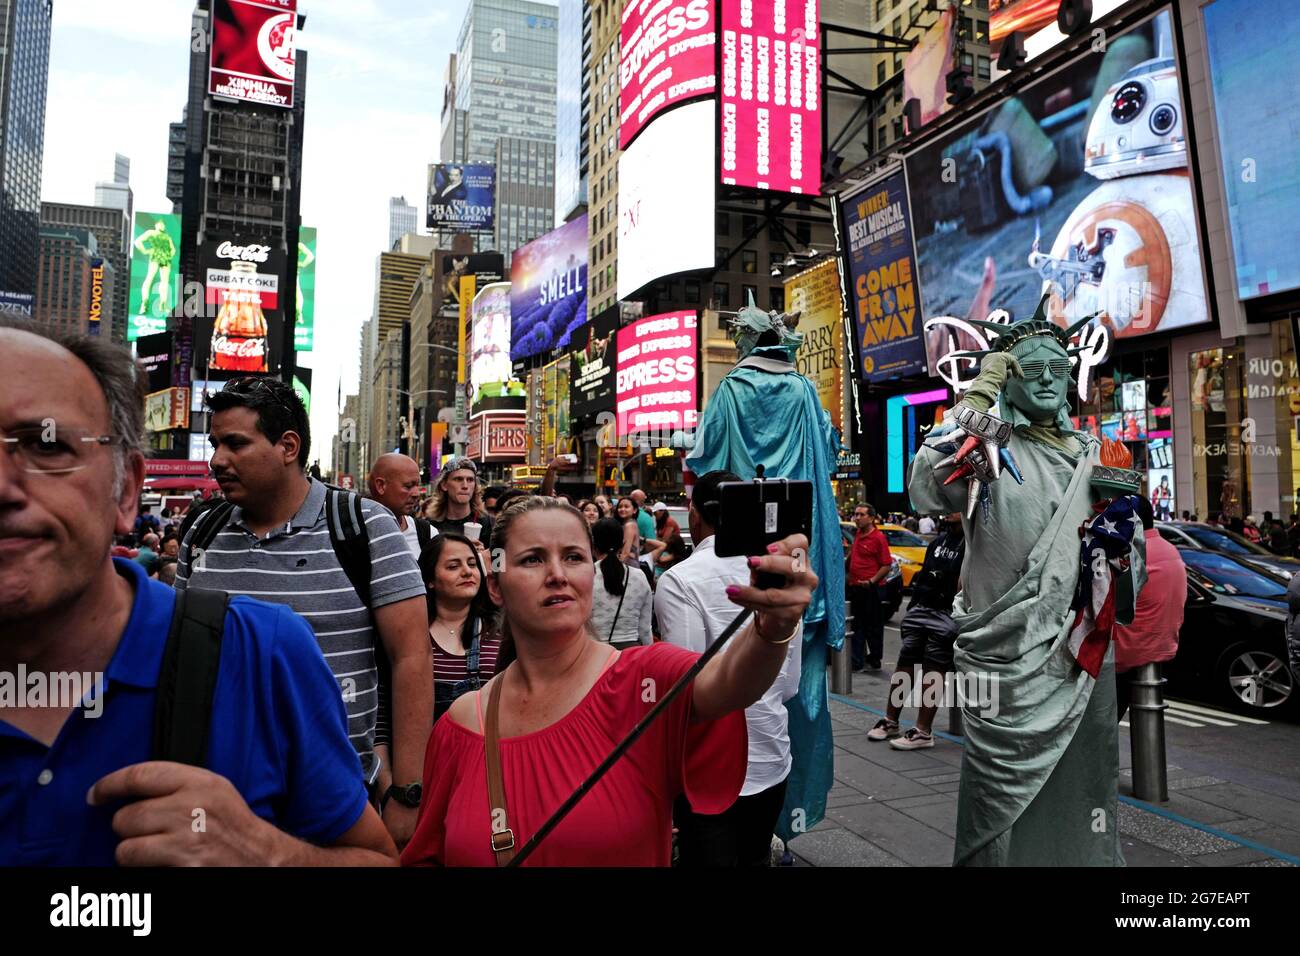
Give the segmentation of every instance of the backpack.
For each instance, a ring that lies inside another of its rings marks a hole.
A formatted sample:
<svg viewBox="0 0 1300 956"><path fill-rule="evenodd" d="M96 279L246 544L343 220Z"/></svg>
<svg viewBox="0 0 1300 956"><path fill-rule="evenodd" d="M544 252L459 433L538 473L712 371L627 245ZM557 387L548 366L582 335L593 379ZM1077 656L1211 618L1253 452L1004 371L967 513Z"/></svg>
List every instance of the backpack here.
<svg viewBox="0 0 1300 956"><path fill-rule="evenodd" d="M153 759L170 761L196 766L204 766L213 698L219 667L223 632L229 597L225 592L194 588L177 595L159 676L153 726Z"/></svg>
<svg viewBox="0 0 1300 956"><path fill-rule="evenodd" d="M325 511L332 547L349 581L365 606L370 608L371 559L368 534L359 494L327 484ZM206 550L229 521L235 505L226 499L214 499L191 508L182 524L179 536L187 555L187 568L194 569L195 553Z"/></svg>

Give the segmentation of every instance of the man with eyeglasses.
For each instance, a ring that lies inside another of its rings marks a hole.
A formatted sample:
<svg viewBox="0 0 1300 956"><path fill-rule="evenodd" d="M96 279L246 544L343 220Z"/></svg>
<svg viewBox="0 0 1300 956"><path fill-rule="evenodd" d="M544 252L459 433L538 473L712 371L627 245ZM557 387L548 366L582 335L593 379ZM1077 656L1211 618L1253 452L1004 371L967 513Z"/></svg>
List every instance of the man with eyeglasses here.
<svg viewBox="0 0 1300 956"><path fill-rule="evenodd" d="M109 556L114 534L130 533L143 480L143 379L128 352L102 338L55 339L29 328L0 325L0 676L45 674L48 682L76 675L94 676L89 693L42 700L0 699L0 865L377 865L395 861L395 847L367 799L336 685L305 621L285 609L240 596L228 602L203 766L157 761L153 747L155 708L175 595L166 585L149 580L138 563ZM204 825L195 827L195 808L202 808Z"/></svg>
<svg viewBox="0 0 1300 956"><path fill-rule="evenodd" d="M348 711L349 733L374 798L391 797L382 808L384 821L400 849L413 831L419 806L424 754L432 724L433 681L424 582L391 513L376 501L360 500L369 554L368 604L332 544L326 485L305 472L311 443L307 412L293 389L274 379L240 378L204 399L212 412L210 438L214 451L209 467L233 509L215 537L199 518L182 542L176 590L192 585L257 596L269 602L286 605L307 619L338 682ZM375 750L378 703L377 640L392 668L392 763L385 768ZM211 540L203 555L193 554L195 540Z"/></svg>

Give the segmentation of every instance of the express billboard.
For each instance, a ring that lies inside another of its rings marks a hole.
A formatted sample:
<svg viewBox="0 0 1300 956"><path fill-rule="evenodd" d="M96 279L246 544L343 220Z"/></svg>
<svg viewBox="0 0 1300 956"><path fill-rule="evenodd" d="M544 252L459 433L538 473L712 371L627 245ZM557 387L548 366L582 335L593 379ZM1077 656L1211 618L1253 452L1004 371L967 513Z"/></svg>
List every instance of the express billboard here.
<svg viewBox="0 0 1300 956"><path fill-rule="evenodd" d="M904 173L900 170L859 190L840 197L835 207L845 255L848 303L863 381L876 382L927 371L918 293L915 256Z"/></svg>
<svg viewBox="0 0 1300 956"><path fill-rule="evenodd" d="M588 218L585 214L515 250L511 260L510 287L511 331L510 357L516 361L568 346L572 335L587 322L588 243Z"/></svg>
<svg viewBox="0 0 1300 956"><path fill-rule="evenodd" d="M715 261L714 239L716 184L713 144L716 131L715 107L712 101L686 104L657 118L619 158L618 193L619 224L617 298L629 299L648 284L679 272L713 268Z"/></svg>
<svg viewBox="0 0 1300 956"><path fill-rule="evenodd" d="M711 95L716 90L716 5L714 0L688 0L681 2L658 0L626 0L622 14L620 41L620 149L625 149L654 116L668 108L692 98Z"/></svg>
<svg viewBox="0 0 1300 956"><path fill-rule="evenodd" d="M471 358L470 377L474 390L473 401L477 402L481 390L484 384L506 382L512 379L512 364L510 354L510 331L511 325L510 282L492 283L477 291L471 306Z"/></svg>
<svg viewBox="0 0 1300 956"><path fill-rule="evenodd" d="M697 423L697 379L698 345L697 315L693 310L649 316L618 330L616 378L617 425L619 439L647 431L664 432L694 429Z"/></svg>
<svg viewBox="0 0 1300 956"><path fill-rule="evenodd" d="M818 195L821 187L821 85L819 23L819 0L761 3L750 0L720 0L721 63L721 161L722 183L774 191Z"/></svg>
<svg viewBox="0 0 1300 956"><path fill-rule="evenodd" d="M200 271L204 278L206 313L216 317L196 322L195 337L196 366L219 372L258 373L276 373L279 367L280 333L283 306L281 290L286 267L286 253L271 241L245 237L215 237L200 246Z"/></svg>
<svg viewBox="0 0 1300 956"><path fill-rule="evenodd" d="M494 224L496 177L495 165L489 164L440 164L429 165L428 177L426 226L431 229L462 230L491 230Z"/></svg>
<svg viewBox="0 0 1300 956"><path fill-rule="evenodd" d="M301 227L299 233L297 272L295 338L294 351L312 351L314 347L314 301L316 277L316 267L317 229L313 227Z"/></svg>
<svg viewBox="0 0 1300 956"><path fill-rule="evenodd" d="M1300 29L1296 29L1296 5L1288 0L1217 0L1203 9L1211 88L1213 92L1226 209L1231 233L1238 296L1244 300L1300 287L1300 264L1295 251L1300 248L1300 165L1296 161L1296 131L1300 129L1300 104L1295 95L1300 86ZM1292 29L1277 29L1290 18Z"/></svg>
<svg viewBox="0 0 1300 956"><path fill-rule="evenodd" d="M993 310L1005 310L1013 321L1030 317L1043 294L1050 292L1049 317L1063 326L1095 313L1112 337L1124 338L1200 324L1209 319L1177 61L1174 55L1173 23L1167 8L1108 41L1103 52L1087 52L908 155L906 163L930 370L955 386L972 368L958 369L950 352L983 348L966 319L985 320Z"/></svg>
<svg viewBox="0 0 1300 956"><path fill-rule="evenodd" d="M131 342L142 336L166 331L168 317L179 302L180 279L178 253L181 230L180 216L136 211L134 215L126 339Z"/></svg>
<svg viewBox="0 0 1300 956"><path fill-rule="evenodd" d="M294 104L295 52L297 0L213 0L208 91L210 95L239 100L261 106L292 108Z"/></svg>

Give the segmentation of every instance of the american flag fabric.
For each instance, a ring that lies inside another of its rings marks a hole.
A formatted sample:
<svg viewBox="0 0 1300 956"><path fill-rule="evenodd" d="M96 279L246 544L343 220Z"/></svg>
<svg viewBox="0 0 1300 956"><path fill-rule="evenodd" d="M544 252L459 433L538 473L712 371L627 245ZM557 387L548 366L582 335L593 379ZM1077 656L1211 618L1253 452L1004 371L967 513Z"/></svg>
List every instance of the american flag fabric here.
<svg viewBox="0 0 1300 956"><path fill-rule="evenodd" d="M1141 520L1135 509L1136 496L1128 495L1099 503L1093 506L1097 513L1081 525L1080 574L1071 608L1075 614L1068 641L1070 653L1082 669L1095 679L1099 673L1112 637L1115 621L1114 574L1128 572L1130 547Z"/></svg>

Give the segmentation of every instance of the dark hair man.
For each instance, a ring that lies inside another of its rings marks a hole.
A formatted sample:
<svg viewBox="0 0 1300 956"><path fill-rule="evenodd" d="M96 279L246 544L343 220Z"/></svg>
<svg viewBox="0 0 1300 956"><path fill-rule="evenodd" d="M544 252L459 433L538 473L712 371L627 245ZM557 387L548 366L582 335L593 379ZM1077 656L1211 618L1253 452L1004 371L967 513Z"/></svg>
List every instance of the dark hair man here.
<svg viewBox="0 0 1300 956"><path fill-rule="evenodd" d="M326 486L305 473L311 444L306 411L293 389L274 379L241 377L206 399L212 412L210 440L214 450L210 468L234 509L203 555L190 555L202 518L185 534L176 588L182 592L189 584L247 594L290 607L308 620L343 694L348 713L350 735L368 784L376 788L382 770L374 752L378 690L376 640L381 641L392 671L393 727L392 777L399 794L383 808L384 821L400 848L413 832L420 797L423 757L431 727L433 682L424 583L391 513L374 501L359 502L368 540L370 567L368 606L331 545Z"/></svg>
<svg viewBox="0 0 1300 956"><path fill-rule="evenodd" d="M871 504L861 504L855 507L853 518L857 531L850 551L847 584L853 617L854 631L852 638L852 663L855 670L880 669L883 650L884 613L878 587L892 566L892 558L885 535L876 526L877 512Z"/></svg>
<svg viewBox="0 0 1300 956"><path fill-rule="evenodd" d="M369 497L383 505L393 514L408 547L417 561L423 548L438 533L427 520L414 516L420 500L421 477L418 464L408 456L396 453L385 453L376 460L368 477Z"/></svg>
<svg viewBox="0 0 1300 956"><path fill-rule="evenodd" d="M380 864L395 860L395 848L366 799L337 689L304 621L285 609L240 596L228 605L203 766L157 761L152 748L155 705L175 595L133 562L109 557L112 538L130 532L144 475L142 380L128 351L99 338L52 339L33 330L0 325L0 672L98 676L89 694L0 708L0 865L152 865ZM204 826L195 826L194 808L202 808Z"/></svg>
<svg viewBox="0 0 1300 956"><path fill-rule="evenodd" d="M680 865L685 867L720 866L768 866L772 836L785 801L786 784L792 762L785 701L798 694L801 673L802 625L787 647L786 659L776 680L761 698L745 710L749 741L749 759L745 780L736 802L722 814L706 815L693 812L685 796L678 797L673 819L679 829ZM695 548L691 556L662 573L653 599L660 632L664 640L700 654L714 643L735 616L735 605L727 598L728 585L744 586L749 580L749 566L745 557L719 558L716 553L714 537L718 520L718 485L725 481L740 481L736 474L714 470L696 480L687 517Z"/></svg>

